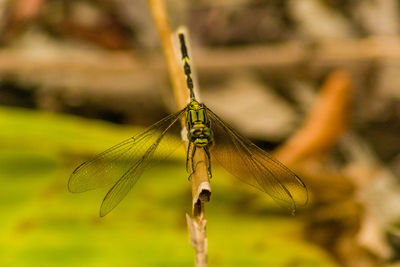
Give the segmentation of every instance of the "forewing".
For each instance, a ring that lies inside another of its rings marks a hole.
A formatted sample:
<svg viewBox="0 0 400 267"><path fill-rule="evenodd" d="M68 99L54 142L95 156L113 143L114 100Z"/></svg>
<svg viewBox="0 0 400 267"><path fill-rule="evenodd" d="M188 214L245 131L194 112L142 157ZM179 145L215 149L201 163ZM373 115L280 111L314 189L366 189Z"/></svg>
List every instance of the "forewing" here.
<svg viewBox="0 0 400 267"><path fill-rule="evenodd" d="M155 139L138 161L135 162L123 175L108 192L103 201L100 210L100 216L103 217L116 207L128 193L138 180L144 171L152 166L165 159L172 154L179 145L183 146L182 142L171 138L165 134L179 118L177 118L174 122L160 134ZM157 158L154 157L156 150L158 154Z"/></svg>
<svg viewBox="0 0 400 267"><path fill-rule="evenodd" d="M258 147L246 138L240 135L214 113L209 109L207 109L211 123L211 127L214 133L214 144L210 149L212 157L224 167L228 171L242 181L255 187L268 194L280 205L294 211L297 205L305 205L308 200L308 193L305 185L300 178L281 163L266 152Z"/></svg>
<svg viewBox="0 0 400 267"><path fill-rule="evenodd" d="M71 192L83 192L113 184L123 177L129 178L134 174L127 175L133 168L140 169L140 165L143 161L143 157L147 155L150 148L164 135L166 131L174 127L174 126L184 111L183 110L174 114L170 115L153 125L142 133L126 140L108 149L90 160L85 162L76 168L69 178L68 187ZM163 156L171 154L179 144L170 138L169 142L163 142L162 148L158 149ZM154 154L155 148L152 154Z"/></svg>

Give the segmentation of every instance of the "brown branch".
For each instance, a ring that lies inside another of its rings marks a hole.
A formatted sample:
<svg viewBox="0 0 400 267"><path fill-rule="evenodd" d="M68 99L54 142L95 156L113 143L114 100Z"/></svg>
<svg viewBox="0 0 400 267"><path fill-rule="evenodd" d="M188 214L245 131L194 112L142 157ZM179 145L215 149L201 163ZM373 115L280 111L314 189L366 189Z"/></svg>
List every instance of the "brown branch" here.
<svg viewBox="0 0 400 267"><path fill-rule="evenodd" d="M348 73L340 70L331 73L325 82L316 100L315 104L311 110L302 127L281 147L275 151L275 156L285 163L291 164L309 158L317 156L324 152L333 146L346 128L348 118L351 93L351 82Z"/></svg>
<svg viewBox="0 0 400 267"><path fill-rule="evenodd" d="M355 189L354 184L341 173L324 167L320 164L322 156L326 155L329 150L337 144L343 132L347 129L352 91L350 76L346 71L338 70L333 72L328 76L315 100L314 104L311 108L302 126L280 147L274 151L274 155L281 161L291 166L302 178L312 193L312 203L319 203L334 202L345 197L353 194Z"/></svg>
<svg viewBox="0 0 400 267"><path fill-rule="evenodd" d="M203 202L209 202L211 193L211 189L208 176L207 167L207 158L203 149L201 149L196 151L194 158L195 166L195 171L192 175L193 179L192 180L192 212L195 217L199 217L204 216L204 207Z"/></svg>
<svg viewBox="0 0 400 267"><path fill-rule="evenodd" d="M207 266L207 250L206 225L206 221L204 217L204 202L208 201L211 194L211 189L208 176L206 160L206 156L203 150L200 148L194 156L195 172L191 174L192 188L192 203L194 219L190 218L190 216L186 215L190 236L190 241L196 252L196 266L202 267ZM175 52L174 45L172 41L173 36L170 29L166 10L164 5L163 0L148 0L149 6L160 37L164 55L167 63L169 75L171 82L176 102L179 109L183 108L187 105L189 97L182 66L178 62L178 58ZM182 126L185 127L185 123L182 119ZM188 146L186 141L186 148Z"/></svg>
<svg viewBox="0 0 400 267"><path fill-rule="evenodd" d="M166 11L164 4L162 0L148 0L149 5L151 13L159 35L162 46L164 56L167 64L170 80L172 84L173 93L177 103L178 108L181 109L185 107L187 103L188 95L188 91L185 86L185 80L182 68L177 61L177 57L175 54L174 46L172 42L173 36L170 29L168 17Z"/></svg>

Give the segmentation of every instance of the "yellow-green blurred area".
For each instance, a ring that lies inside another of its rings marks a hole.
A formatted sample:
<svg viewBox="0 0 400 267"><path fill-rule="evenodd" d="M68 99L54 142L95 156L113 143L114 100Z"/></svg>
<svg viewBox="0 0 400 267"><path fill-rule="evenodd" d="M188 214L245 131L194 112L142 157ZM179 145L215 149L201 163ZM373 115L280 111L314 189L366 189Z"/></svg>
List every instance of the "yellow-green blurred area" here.
<svg viewBox="0 0 400 267"><path fill-rule="evenodd" d="M176 33L161 39L156 27L163 16L150 14L156 3L164 3L172 32L182 25L187 27L187 46L197 98L234 129L274 156L297 174L307 185L310 201L293 216L277 205L269 196L233 177L220 166L212 162L211 201L205 204L209 266L254 266L289 267L304 266L391 267L400 261L400 2L396 0L219 0L2 0L0 4L0 266L194 266L195 252L190 243L185 214L192 214L192 184L185 169L186 154L183 144L173 155L146 170L124 200L107 216L100 218L99 211L103 199L111 186L79 194L68 192L68 179L76 167L97 154L141 132L163 118L178 111L162 43L176 39ZM176 43L177 61L181 65L181 56ZM162 158L159 150L155 152L155 160ZM182 142L177 133L171 140Z"/></svg>
<svg viewBox="0 0 400 267"><path fill-rule="evenodd" d="M85 159L81 155L96 153L133 134L140 129L70 116L31 111L23 109L1 107L0 112L0 145L0 196L1 215L0 226L1 236L0 240L1 266L189 266L193 264L193 251L189 244L184 212L191 212L191 191L184 165L185 158L182 154L147 171L126 199L111 213L102 219L97 214L106 190L101 190L79 194L70 194L67 189L67 180L74 168ZM219 168L214 169L212 202L206 207L210 266L336 266L325 252L316 246L304 241L301 221L285 213L264 195L235 181Z"/></svg>

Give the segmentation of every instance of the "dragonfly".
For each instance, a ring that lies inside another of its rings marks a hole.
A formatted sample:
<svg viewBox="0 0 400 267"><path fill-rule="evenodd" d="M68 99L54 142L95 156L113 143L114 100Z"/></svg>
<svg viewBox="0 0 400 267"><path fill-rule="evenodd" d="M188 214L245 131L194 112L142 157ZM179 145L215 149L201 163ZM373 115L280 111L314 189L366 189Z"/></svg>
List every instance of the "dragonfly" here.
<svg viewBox="0 0 400 267"><path fill-rule="evenodd" d="M265 151L237 132L204 104L197 101L194 91L194 85L184 33L178 33L179 38L183 69L186 79L186 85L189 91L190 100L186 107L150 126L147 130L112 147L78 166L71 175L68 182L68 187L70 192L78 193L103 187L110 187L102 202L100 209L100 217L105 216L123 200L145 171L159 162L168 158L183 143L170 138L171 133L181 128L180 120L185 120L187 143L186 168L191 176L196 170L193 160L197 152L202 150L206 156L206 165L210 179L212 177L211 162L217 162L235 177L248 184L266 193L281 206L288 209L294 213L298 205L305 205L308 200L308 193L305 183L292 171Z"/></svg>

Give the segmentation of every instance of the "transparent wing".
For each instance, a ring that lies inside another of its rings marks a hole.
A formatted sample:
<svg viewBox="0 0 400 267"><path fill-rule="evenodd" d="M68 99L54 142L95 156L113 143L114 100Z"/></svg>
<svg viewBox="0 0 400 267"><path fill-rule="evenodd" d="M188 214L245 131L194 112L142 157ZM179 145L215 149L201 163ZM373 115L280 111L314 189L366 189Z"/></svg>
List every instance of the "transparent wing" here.
<svg viewBox="0 0 400 267"><path fill-rule="evenodd" d="M114 184L104 199L101 208L100 214L103 216L112 210L126 195L137 181L145 169L149 168L154 163L161 161L171 155L182 142L166 134L167 132L171 132L171 129L179 130L179 125L176 123L184 112L184 109L161 120L142 133L124 141L98 155L92 159L85 162L75 169L69 179L68 187L71 192L82 192ZM157 158L153 157L157 150Z"/></svg>
<svg viewBox="0 0 400 267"><path fill-rule="evenodd" d="M246 138L240 135L208 108L207 109L211 123L211 127L214 133L214 145L210 148L211 156L228 171L242 181L255 187L268 194L280 205L294 212L297 205L305 205L308 200L308 193L305 185L302 180L285 166L263 150L258 147Z"/></svg>

